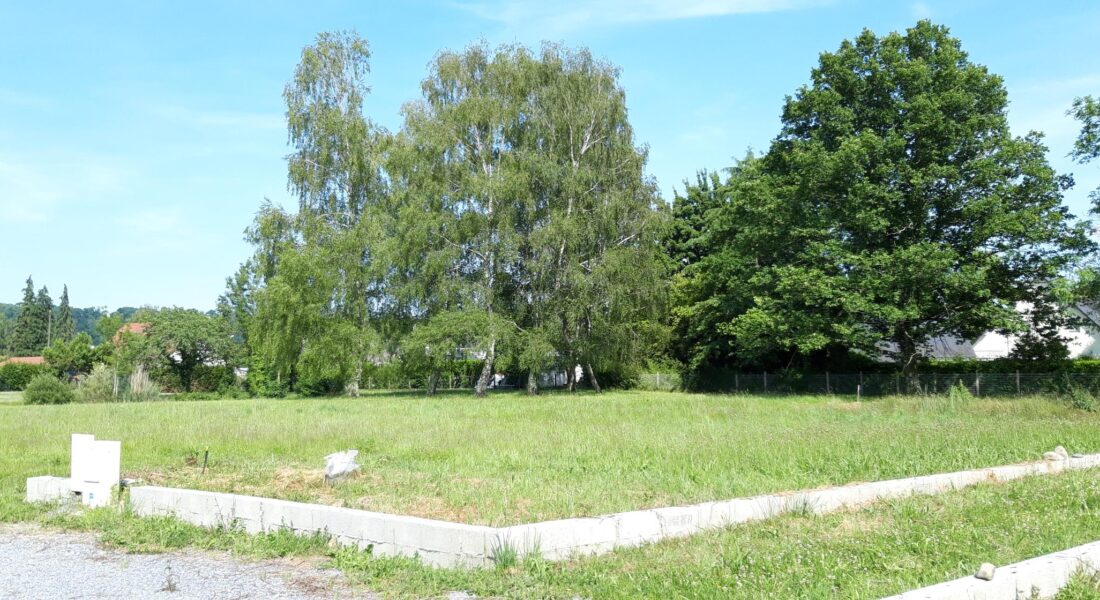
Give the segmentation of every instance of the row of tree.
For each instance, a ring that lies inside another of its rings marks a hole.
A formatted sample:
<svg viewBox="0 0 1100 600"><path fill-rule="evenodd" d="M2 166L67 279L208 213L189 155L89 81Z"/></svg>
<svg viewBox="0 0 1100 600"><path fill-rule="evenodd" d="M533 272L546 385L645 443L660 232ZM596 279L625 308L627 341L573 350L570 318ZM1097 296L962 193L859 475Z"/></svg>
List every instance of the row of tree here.
<svg viewBox="0 0 1100 600"><path fill-rule="evenodd" d="M362 114L370 54L367 43L353 34L323 34L306 50L285 92L290 145L289 187L299 200L295 211L265 203L247 234L255 253L230 280L218 309L238 334L253 369L287 381L305 377L338 381L357 394L366 365L396 360L427 377L430 393L449 364L474 356L482 365L475 389L481 395L499 369L526 375L530 392L536 392L539 373L558 368L573 378L573 365L583 365L590 383L648 361L678 360L690 370L736 367L813 366L890 354L906 371L918 367L924 342L936 336L972 337L986 330L1021 332L1031 327L1015 303L1033 302L1032 319L1059 319L1063 276L1095 255L1087 223L1074 218L1061 201L1072 180L1050 168L1040 133L1013 136L1007 123L1007 96L1001 78L972 62L946 28L923 21L905 32L879 36L867 31L822 57L809 82L784 102L781 131L765 154L742 159L723 176L704 174L668 207L645 172L647 150L635 141L617 68L582 51L546 43L538 53L518 46L478 46L437 55L418 99L405 105L402 129L388 132ZM1085 126L1077 157L1097 157L1098 104L1085 98L1073 106Z"/></svg>
<svg viewBox="0 0 1100 600"><path fill-rule="evenodd" d="M645 177L646 150L635 143L616 69L587 53L547 44L537 54L521 47L489 48L483 45L438 55L423 86L423 99L405 105L405 126L394 134L381 129L361 113L370 53L365 41L351 34L323 34L307 49L285 93L290 141L289 185L300 201L295 213L265 204L248 235L257 251L230 282L221 310L236 323L255 359L278 378L321 377L342 381L353 395L362 383L364 365L400 355L407 364L423 367L432 392L446 363L472 356L483 362L475 390L482 395L501 365L527 373L530 391L537 391L537 374L556 365L584 364L591 382L598 385L597 373L634 360L648 329L662 317L666 261L660 244L665 219L654 183Z"/></svg>
<svg viewBox="0 0 1100 600"><path fill-rule="evenodd" d="M4 319L0 333L1 353L17 356L30 356L41 355L42 351L56 340L69 341L76 336L76 326L70 301L67 286L63 289L59 304L56 308L45 285L35 293L33 279L29 276L14 320Z"/></svg>

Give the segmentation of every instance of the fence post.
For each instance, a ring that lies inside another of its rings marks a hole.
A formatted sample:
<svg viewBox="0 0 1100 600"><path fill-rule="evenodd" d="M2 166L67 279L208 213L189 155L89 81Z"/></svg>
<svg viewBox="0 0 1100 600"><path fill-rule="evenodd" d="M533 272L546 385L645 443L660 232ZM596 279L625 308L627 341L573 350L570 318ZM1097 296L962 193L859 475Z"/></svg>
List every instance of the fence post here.
<svg viewBox="0 0 1100 600"><path fill-rule="evenodd" d="M767 393L768 389L768 386L767 371L763 371L763 377L764 393Z"/></svg>
<svg viewBox="0 0 1100 600"><path fill-rule="evenodd" d="M857 384L857 402L860 402L861 400L862 384Z"/></svg>
<svg viewBox="0 0 1100 600"><path fill-rule="evenodd" d="M826 392L827 394L831 394L831 389L830 376L829 371L826 371Z"/></svg>
<svg viewBox="0 0 1100 600"><path fill-rule="evenodd" d="M739 375L736 371L735 374L735 391L739 392L740 391L739 384Z"/></svg>
<svg viewBox="0 0 1100 600"><path fill-rule="evenodd" d="M900 395L900 378L901 374L897 373L895 376L896 392L897 395Z"/></svg>
<svg viewBox="0 0 1100 600"><path fill-rule="evenodd" d="M980 396L980 374L976 373L975 374L975 382L976 396Z"/></svg>
<svg viewBox="0 0 1100 600"><path fill-rule="evenodd" d="M1021 395L1020 375L1019 370L1016 370L1015 374L1017 395Z"/></svg>

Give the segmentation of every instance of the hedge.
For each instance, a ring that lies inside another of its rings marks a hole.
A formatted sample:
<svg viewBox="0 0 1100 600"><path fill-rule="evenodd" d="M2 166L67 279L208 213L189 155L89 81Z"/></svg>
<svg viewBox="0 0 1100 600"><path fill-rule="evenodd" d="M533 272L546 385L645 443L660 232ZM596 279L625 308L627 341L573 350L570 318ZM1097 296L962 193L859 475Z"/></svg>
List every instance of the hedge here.
<svg viewBox="0 0 1100 600"><path fill-rule="evenodd" d="M35 376L48 373L48 367L45 365L37 365L21 363L8 363L0 366L0 391L23 391L29 383Z"/></svg>

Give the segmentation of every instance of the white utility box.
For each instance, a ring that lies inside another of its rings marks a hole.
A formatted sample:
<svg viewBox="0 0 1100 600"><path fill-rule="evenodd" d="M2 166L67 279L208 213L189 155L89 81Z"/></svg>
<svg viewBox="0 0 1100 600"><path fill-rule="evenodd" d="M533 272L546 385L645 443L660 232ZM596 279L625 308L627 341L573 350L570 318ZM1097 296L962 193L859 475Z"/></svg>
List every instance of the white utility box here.
<svg viewBox="0 0 1100 600"><path fill-rule="evenodd" d="M83 504L92 507L105 506L110 503L113 488L120 483L121 442L98 440L92 435L84 434L73 434L71 449L71 471L70 478L72 492L80 494Z"/></svg>

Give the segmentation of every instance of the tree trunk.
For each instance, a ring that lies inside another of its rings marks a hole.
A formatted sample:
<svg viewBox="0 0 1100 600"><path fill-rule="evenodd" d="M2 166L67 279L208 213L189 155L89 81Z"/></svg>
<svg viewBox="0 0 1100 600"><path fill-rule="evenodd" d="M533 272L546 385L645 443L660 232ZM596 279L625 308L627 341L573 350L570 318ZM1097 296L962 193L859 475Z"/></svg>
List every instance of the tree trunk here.
<svg viewBox="0 0 1100 600"><path fill-rule="evenodd" d="M496 342L495 339L490 342L483 367L475 387L475 395L482 398L486 393L488 386L493 375L493 365L495 358L495 346Z"/></svg>
<svg viewBox="0 0 1100 600"><path fill-rule="evenodd" d="M430 374L428 378L427 393L428 396L433 396L436 392L438 387L438 383L440 378L440 372L437 370L433 370Z"/></svg>
<svg viewBox="0 0 1100 600"><path fill-rule="evenodd" d="M351 397L360 397L360 382L362 375L362 363L357 363L354 375L345 386L345 393Z"/></svg>
<svg viewBox="0 0 1100 600"><path fill-rule="evenodd" d="M916 344L909 335L900 334L896 336L896 343L898 347L898 358L901 369L901 376L904 383L902 391L905 393L912 393L916 392L916 382L914 376L918 366L919 350Z"/></svg>
<svg viewBox="0 0 1100 600"><path fill-rule="evenodd" d="M575 365L571 365L566 368L567 382L567 388L569 392L574 392L576 386Z"/></svg>
<svg viewBox="0 0 1100 600"><path fill-rule="evenodd" d="M590 384L596 393L602 393L602 391L599 384L594 371L590 363L586 363L586 368L588 375L590 379Z"/></svg>
<svg viewBox="0 0 1100 600"><path fill-rule="evenodd" d="M530 370L528 374L526 390L528 395L539 395L538 378L536 373L534 370Z"/></svg>

